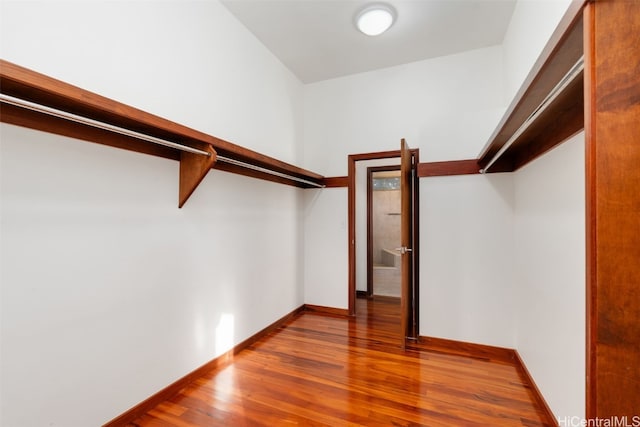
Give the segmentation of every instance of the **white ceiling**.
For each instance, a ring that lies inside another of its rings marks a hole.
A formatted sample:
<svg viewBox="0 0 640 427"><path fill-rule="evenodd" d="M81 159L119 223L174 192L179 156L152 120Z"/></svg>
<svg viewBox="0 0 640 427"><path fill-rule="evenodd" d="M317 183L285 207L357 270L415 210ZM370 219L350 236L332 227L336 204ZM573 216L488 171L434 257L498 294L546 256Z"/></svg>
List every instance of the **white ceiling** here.
<svg viewBox="0 0 640 427"><path fill-rule="evenodd" d="M501 44L517 0L385 0L397 10L397 18L390 30L380 36L368 37L356 30L354 23L355 16L363 7L373 2L360 0L222 0L223 4L269 49L304 83L309 83L333 78L494 45Z"/></svg>

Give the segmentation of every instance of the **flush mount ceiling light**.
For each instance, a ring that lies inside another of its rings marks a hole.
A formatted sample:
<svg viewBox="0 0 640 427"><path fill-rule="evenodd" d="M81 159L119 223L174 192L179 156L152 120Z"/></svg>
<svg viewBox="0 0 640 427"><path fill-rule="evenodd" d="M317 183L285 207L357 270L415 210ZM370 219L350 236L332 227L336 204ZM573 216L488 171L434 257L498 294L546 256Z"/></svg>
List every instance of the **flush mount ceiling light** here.
<svg viewBox="0 0 640 427"><path fill-rule="evenodd" d="M394 21L395 17L395 12L391 6L380 4L374 4L366 7L357 14L355 22L358 29L363 33L370 36L375 36L381 34L390 28Z"/></svg>

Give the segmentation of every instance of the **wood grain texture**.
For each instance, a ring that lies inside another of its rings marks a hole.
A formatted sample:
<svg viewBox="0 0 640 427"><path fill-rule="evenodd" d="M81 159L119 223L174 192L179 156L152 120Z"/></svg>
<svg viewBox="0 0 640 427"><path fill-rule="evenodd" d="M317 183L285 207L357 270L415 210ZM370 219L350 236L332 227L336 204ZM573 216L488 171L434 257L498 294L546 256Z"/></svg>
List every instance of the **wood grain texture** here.
<svg viewBox="0 0 640 427"><path fill-rule="evenodd" d="M77 123L71 126L67 120L8 104L2 103L0 109L0 121L14 125L85 141L155 156L173 160L180 160L180 152L167 147L115 133L94 127Z"/></svg>
<svg viewBox="0 0 640 427"><path fill-rule="evenodd" d="M438 162L419 163L417 169L419 178L429 177L448 176L457 175L480 174L480 169L477 159L469 159L467 160L446 161Z"/></svg>
<svg viewBox="0 0 640 427"><path fill-rule="evenodd" d="M400 170L401 204L400 209L401 213L400 224L400 246L407 249L409 252L401 253L400 257L401 269L401 287L400 291L401 299L401 313L400 320L401 330L400 341L404 347L407 337L414 337L413 332L413 303L412 299L414 283L413 278L413 267L415 263L413 251L414 236L413 229L413 187L414 177L412 174L415 166L409 146L403 137L401 140L401 166Z"/></svg>
<svg viewBox="0 0 640 427"><path fill-rule="evenodd" d="M341 316L339 317L349 316L348 310L346 309L337 308L324 306L313 305L309 304L305 304L304 308L306 312L320 313L326 315Z"/></svg>
<svg viewBox="0 0 640 427"><path fill-rule="evenodd" d="M412 312L412 321L410 337L416 339L419 337L420 331L420 178L416 168L420 163L420 154L419 149L413 149L412 153L414 165L413 190L412 236L413 242L413 271L412 302L413 307Z"/></svg>
<svg viewBox="0 0 640 427"><path fill-rule="evenodd" d="M442 338L421 336L415 346L425 351L438 352L449 354L454 354L462 356L496 362L513 363L515 360L514 350L506 348L467 342L451 340Z"/></svg>
<svg viewBox="0 0 640 427"><path fill-rule="evenodd" d="M391 151L375 152L367 153L353 154L348 156L349 160L355 161L370 160L380 159L395 158L400 158L400 150L389 150Z"/></svg>
<svg viewBox="0 0 640 427"><path fill-rule="evenodd" d="M279 328L301 314L305 309L304 304L237 345L232 349L186 375L132 408L108 422L104 424L104 427L117 427L127 425L138 417L142 416L146 413L167 400L175 396L184 388L188 386L198 379L217 369L221 369L233 362L234 356Z"/></svg>
<svg viewBox="0 0 640 427"><path fill-rule="evenodd" d="M585 34L588 77L585 87L587 104L586 119L588 126L586 133L587 157L587 236L588 348L587 416L591 418L640 416L640 272L640 2L633 0L602 0L589 5L585 16L589 23Z"/></svg>
<svg viewBox="0 0 640 427"><path fill-rule="evenodd" d="M583 90L584 82L583 75L579 75L564 90L556 99L521 136L511 149L506 151L503 161L509 162L514 172L575 135L584 129L584 101Z"/></svg>
<svg viewBox="0 0 640 427"><path fill-rule="evenodd" d="M484 168L520 127L534 112L556 85L578 61L583 53L582 8L587 0L573 0L570 6L519 90L482 152L478 160L479 168ZM534 159L566 139L559 139L564 135L576 134L576 120L582 121L582 111L577 104L581 102L582 95L580 86L561 95L547 110L544 116L539 118L526 135L521 136L504 155L490 168L488 172L506 172L515 170ZM548 126L556 127L552 132L544 132ZM558 115L566 115L569 119L558 120ZM583 127L580 122L578 131Z"/></svg>
<svg viewBox="0 0 640 427"><path fill-rule="evenodd" d="M517 350L506 348L446 339L441 338L420 336L418 341L411 346L427 351L456 355L493 362L513 364L518 368L520 372L527 380L526 382L530 388L535 399L544 414L549 425L558 426L558 422L553 413L519 354Z"/></svg>
<svg viewBox="0 0 640 427"><path fill-rule="evenodd" d="M190 146L205 144L212 146L219 155L241 161L271 170L311 181L321 183L323 176L246 148L204 133L83 89L4 60L0 60L0 90L4 94L70 113L144 134ZM57 122L55 126L69 128L63 132L74 134L76 138L103 144L102 139L96 137L97 133L88 127L69 121L62 120ZM121 148L154 154L154 150L148 150L144 142L139 149L141 141L125 138L126 143L119 144ZM39 130L49 131L50 123L41 124L38 120L22 120L20 125ZM5 122L5 103L0 119ZM16 119L12 119L12 124L18 124ZM63 131L59 128L57 134Z"/></svg>
<svg viewBox="0 0 640 427"><path fill-rule="evenodd" d="M595 129L595 59L595 30L595 18L593 2L585 5L584 14L584 47L585 67L584 71L585 129L585 233L586 258L585 262L586 288L586 314L586 397L585 401L586 411L586 417L592 418L596 415L597 390L596 337L597 318L596 301L596 261L595 257L597 245L596 238L596 200L595 196L596 186L595 150L593 145Z"/></svg>
<svg viewBox="0 0 640 427"><path fill-rule="evenodd" d="M559 427L559 420L554 416L553 412L547 402L537 385L522 358L517 350L513 350L514 359L517 367L526 379L538 404L541 411L545 413L550 425L555 427Z"/></svg>
<svg viewBox="0 0 640 427"><path fill-rule="evenodd" d="M293 425L324 426L473 426L539 426L554 425L546 419L521 371L512 363L490 361L408 347L403 351L397 341L399 305L395 302L359 299L356 318L326 316L307 312L235 355L232 362L200 377L173 397L163 402L131 422L128 426L270 426Z"/></svg>
<svg viewBox="0 0 640 427"><path fill-rule="evenodd" d="M339 177L325 177L323 181L323 183L326 187L327 188L333 188L348 187L348 176L341 176Z"/></svg>
<svg viewBox="0 0 640 427"><path fill-rule="evenodd" d="M187 152L181 152L179 172L179 200L178 207L182 208L188 199L209 171L216 161L216 153L212 146L205 144L200 144L199 149L211 153L208 157L203 155Z"/></svg>
<svg viewBox="0 0 640 427"><path fill-rule="evenodd" d="M355 260L356 252L355 239L356 233L355 229L356 225L355 213L356 205L356 179L355 175L356 171L356 164L357 158L350 154L348 157L348 243L348 256L349 260L348 265L348 309L350 315L355 315L356 309L356 269Z"/></svg>
<svg viewBox="0 0 640 427"><path fill-rule="evenodd" d="M348 255L349 259L348 264L348 310L351 315L355 314L356 304L355 306L356 296L356 275L355 258L356 254L355 247L356 226L355 211L356 203L355 199L356 195L356 161L395 158L400 158L401 150L392 150L392 151L352 154L348 156ZM411 151L415 158L419 160L419 149L412 149Z"/></svg>

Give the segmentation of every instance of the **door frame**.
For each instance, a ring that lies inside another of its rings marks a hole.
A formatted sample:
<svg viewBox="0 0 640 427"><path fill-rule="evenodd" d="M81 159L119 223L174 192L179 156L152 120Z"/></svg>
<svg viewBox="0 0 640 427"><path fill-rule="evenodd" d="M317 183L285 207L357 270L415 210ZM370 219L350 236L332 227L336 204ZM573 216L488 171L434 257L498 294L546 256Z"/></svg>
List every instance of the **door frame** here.
<svg viewBox="0 0 640 427"><path fill-rule="evenodd" d="M356 161L398 158L402 157L399 149L390 151L354 154L348 156L348 252L348 312L350 316L355 316L356 312L356 247L355 242L356 234L355 230L356 222L355 214L356 200ZM407 302L415 307L415 318L416 326L413 331L416 339L419 335L418 325L419 323L419 285L419 186L419 179L416 173L415 182L415 202L413 207L414 227L413 227L415 246L414 251L415 256L414 279L415 283L412 301ZM410 149L415 165L419 164L419 149Z"/></svg>
<svg viewBox="0 0 640 427"><path fill-rule="evenodd" d="M373 166L367 168L367 286L366 297L369 298L373 297L373 228L373 219L372 215L373 209L373 183L372 185L373 174L377 172L396 171L400 171L400 165L389 165L385 166Z"/></svg>

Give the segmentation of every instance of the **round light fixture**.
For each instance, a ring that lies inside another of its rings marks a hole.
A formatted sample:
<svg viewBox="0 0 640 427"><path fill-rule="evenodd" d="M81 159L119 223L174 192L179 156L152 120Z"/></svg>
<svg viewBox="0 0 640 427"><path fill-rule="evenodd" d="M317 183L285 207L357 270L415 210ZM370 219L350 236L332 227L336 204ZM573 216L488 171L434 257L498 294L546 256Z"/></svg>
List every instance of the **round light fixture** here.
<svg viewBox="0 0 640 427"><path fill-rule="evenodd" d="M395 17L395 11L390 6L381 4L376 4L364 8L356 17L356 27L363 33L370 36L376 36L381 34L390 28L394 21Z"/></svg>

